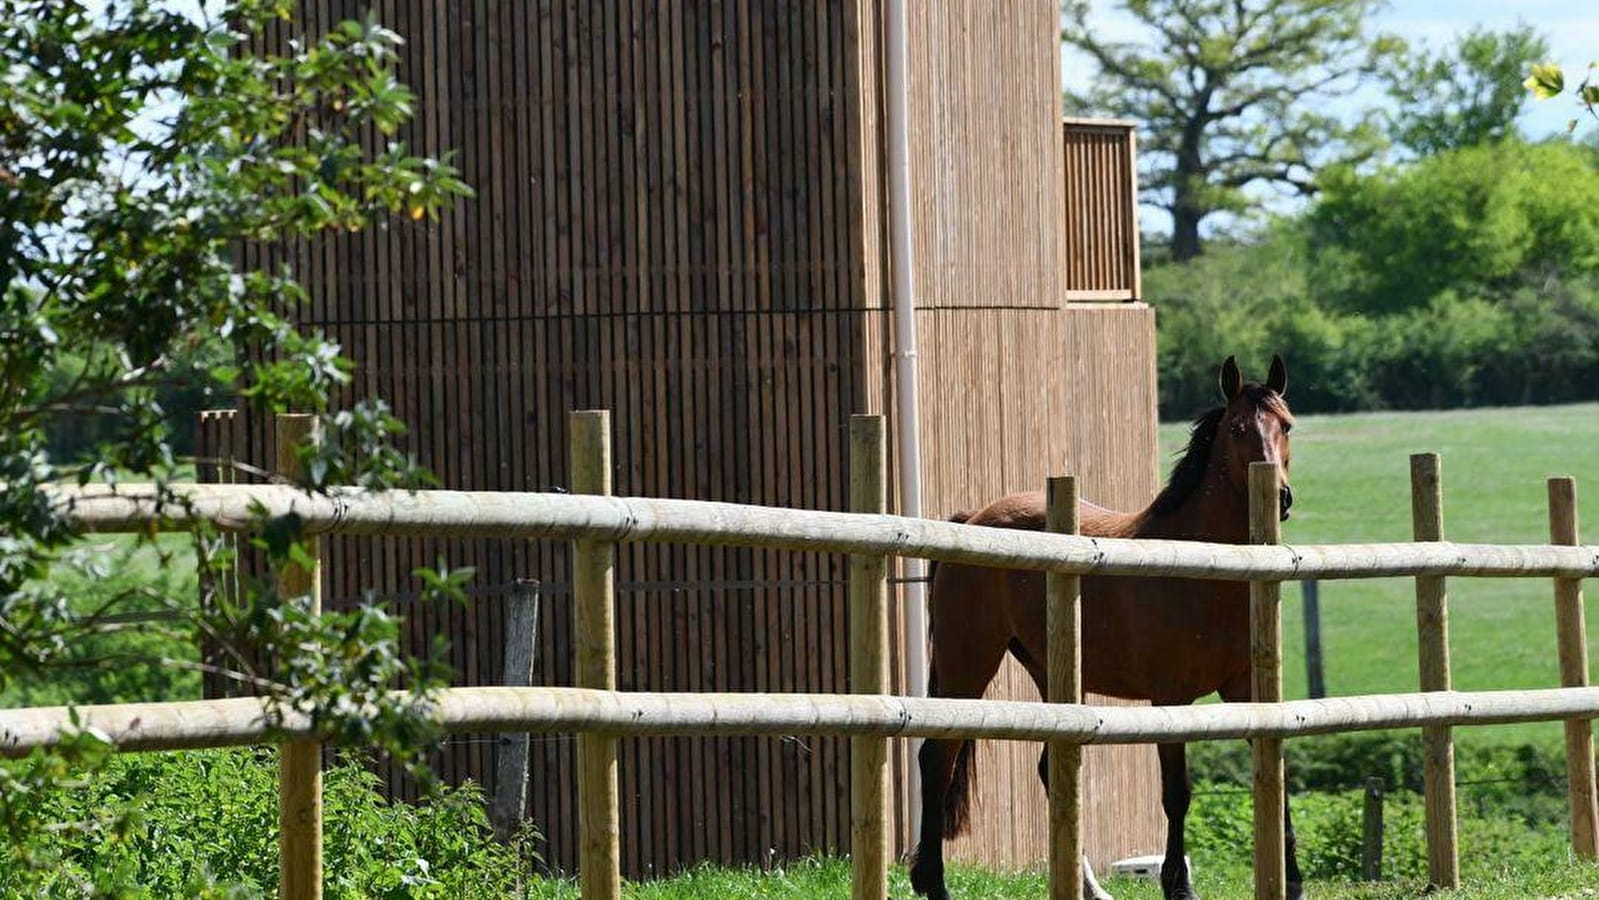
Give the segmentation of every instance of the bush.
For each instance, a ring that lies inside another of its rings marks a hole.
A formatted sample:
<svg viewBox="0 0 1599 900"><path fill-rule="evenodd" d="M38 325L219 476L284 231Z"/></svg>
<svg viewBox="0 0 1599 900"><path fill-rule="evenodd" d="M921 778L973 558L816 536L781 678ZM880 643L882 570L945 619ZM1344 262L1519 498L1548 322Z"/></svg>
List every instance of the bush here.
<svg viewBox="0 0 1599 900"><path fill-rule="evenodd" d="M275 751L248 749L120 756L81 783L38 798L46 820L70 825L36 835L31 845L10 848L8 864L0 867L0 896L69 897L263 897L275 894L278 875ZM493 840L476 786L443 791L425 806L390 804L376 793L376 776L358 764L343 764L326 772L324 789L326 897L337 898L509 897L519 876L526 876L535 860L524 841L508 847Z"/></svg>
<svg viewBox="0 0 1599 900"><path fill-rule="evenodd" d="M1324 298L1337 308L1377 315L1419 308L1442 292L1496 290L1512 287L1530 273L1536 277L1599 272L1599 170L1592 150L1560 140L1534 145L1508 140L1443 153L1372 175L1342 170L1323 173L1320 197L1305 219L1314 249L1329 253L1322 271L1335 267Z"/></svg>
<svg viewBox="0 0 1599 900"><path fill-rule="evenodd" d="M1529 820L1505 811L1483 812L1466 803L1459 807L1459 842L1471 850L1460 857L1464 878L1473 881L1514 873L1524 874L1565 864L1569 858L1569 839L1561 824ZM1355 880L1360 879L1363 837L1364 790L1294 793L1290 799L1300 867L1306 880ZM1186 828L1188 848L1197 868L1246 873L1252 865L1253 828L1251 798L1245 790L1210 790L1198 784ZM1382 874L1385 879L1424 879L1427 873L1424 798L1414 790L1386 793L1383 804L1384 829Z"/></svg>
<svg viewBox="0 0 1599 900"><path fill-rule="evenodd" d="M1194 263L1152 270L1146 278L1147 294L1157 313L1160 414L1168 420L1190 417L1218 401L1215 369L1226 355L1237 355L1246 372L1260 372L1273 353L1281 353L1289 362L1291 398L1296 411L1308 413L1569 402L1599 399L1599 275L1527 277L1511 287L1450 289L1390 313L1338 311L1324 295L1335 287L1311 281L1306 251L1291 225L1283 225L1256 244L1218 247Z"/></svg>

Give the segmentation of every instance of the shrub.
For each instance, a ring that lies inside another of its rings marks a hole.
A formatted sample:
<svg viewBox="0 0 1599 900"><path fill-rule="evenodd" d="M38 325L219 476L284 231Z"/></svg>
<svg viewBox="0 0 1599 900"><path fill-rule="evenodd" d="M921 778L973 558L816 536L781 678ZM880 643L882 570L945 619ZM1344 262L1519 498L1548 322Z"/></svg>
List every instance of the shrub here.
<svg viewBox="0 0 1599 900"><path fill-rule="evenodd" d="M87 895L125 897L264 897L276 893L278 863L275 750L240 750L124 755L78 784L38 798L47 820L71 825L36 835L30 846L10 848L10 864L0 867L0 896L75 897ZM376 793L376 776L359 764L345 763L327 771L324 788L326 897L331 898L509 897L518 877L526 875L534 861L526 840L509 847L494 842L476 786L443 791L425 805L390 804Z"/></svg>

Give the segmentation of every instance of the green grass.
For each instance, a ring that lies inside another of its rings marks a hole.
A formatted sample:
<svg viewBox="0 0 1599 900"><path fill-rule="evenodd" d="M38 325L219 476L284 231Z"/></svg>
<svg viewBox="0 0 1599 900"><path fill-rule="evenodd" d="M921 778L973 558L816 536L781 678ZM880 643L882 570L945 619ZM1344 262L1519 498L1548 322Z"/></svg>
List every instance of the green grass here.
<svg viewBox="0 0 1599 900"><path fill-rule="evenodd" d="M1455 541L1493 543L1547 543L1546 478L1572 474L1594 503L1599 503L1599 403L1551 407L1315 416L1300 417L1294 431L1292 476L1296 500L1293 517L1283 525L1287 543L1402 541L1410 538L1409 454L1439 452L1442 462L1445 537ZM1547 581L1530 579L1452 579L1449 585L1453 684L1464 691L1558 686L1551 587ZM1324 581L1320 585L1326 684L1330 696L1416 690L1417 672L1413 583L1405 578L1356 581ZM1306 697L1301 593L1296 584L1284 588L1285 696ZM1558 740L1558 724L1462 729L1464 740ZM1170 424L1161 428L1162 457L1168 459L1186 440L1186 425ZM1599 639L1599 623L1590 611L1590 645Z"/></svg>
<svg viewBox="0 0 1599 900"><path fill-rule="evenodd" d="M770 872L699 867L671 879L645 883L624 883L622 894L631 900L707 900L725 898L844 900L850 897L848 860L801 860ZM1561 865L1530 872L1501 872L1474 880L1458 891L1438 894L1451 900L1528 900L1532 898L1592 898L1599 889L1599 866ZM952 896L966 900L1036 900L1047 895L1046 880L1040 872L995 873L957 864L950 867L948 883ZM1424 880L1401 879L1369 884L1333 881L1314 882L1306 890L1316 900L1412 900L1427 893ZM1246 870L1207 871L1199 867L1194 874L1195 887L1206 900L1253 900L1252 883ZM1150 881L1114 877L1101 883L1118 900L1161 900L1159 886ZM518 898L529 900L577 900L579 893L575 880L536 880ZM902 900L913 897L902 866L890 872L889 897Z"/></svg>

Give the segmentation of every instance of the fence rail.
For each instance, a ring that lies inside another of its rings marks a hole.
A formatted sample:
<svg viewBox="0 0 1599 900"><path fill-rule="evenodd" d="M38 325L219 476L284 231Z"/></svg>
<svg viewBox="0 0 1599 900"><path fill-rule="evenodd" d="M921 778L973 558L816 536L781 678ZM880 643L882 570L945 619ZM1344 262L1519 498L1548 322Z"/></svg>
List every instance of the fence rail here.
<svg viewBox="0 0 1599 900"><path fill-rule="evenodd" d="M553 687L469 687L444 690L433 710L434 720L451 733L598 733L636 737L687 736L831 735L912 738L968 738L1108 744L1286 737L1428 725L1487 725L1599 717L1599 688L1557 688L1509 691L1405 693L1265 703L1236 703L1178 707L1095 706L1041 702L920 698L885 695L729 693L648 693ZM309 736L309 720L292 712L273 722L261 698L230 699L76 707L80 727L94 728L124 752L161 751L251 745ZM0 755L16 756L57 743L72 728L69 707L0 710Z"/></svg>
<svg viewBox="0 0 1599 900"><path fill-rule="evenodd" d="M161 493L149 485L55 489L54 498L88 531L138 531L210 521L227 530L249 530L267 516L298 514L307 533L574 540L581 688L456 688L441 693L434 713L447 731L579 733L582 895L607 900L619 897L615 739L621 735L845 734L858 738L852 761L852 840L875 850L852 868L854 900L885 898L882 737L994 738L1084 743L1145 743L1247 737L1255 741L1256 898L1283 900L1281 738L1331 732L1421 726L1428 736L1428 785L1450 785L1448 803L1429 795L1428 836L1431 881L1441 887L1457 887L1451 726L1566 720L1570 748L1591 747L1591 719L1599 716L1599 688L1589 688L1583 641L1580 579L1599 576L1599 548L1579 544L1574 488L1567 478L1552 480L1550 545L1453 544L1443 540L1436 458L1412 457L1418 541L1386 544L1278 545L1276 466L1254 464L1250 484L1252 545L1116 539L978 527L879 514L881 485L857 484L853 514L694 501L537 493L336 491L314 496L283 486L183 485ZM851 616L878 618L886 605L883 557L893 555L1051 572L1050 699L1069 699L1077 683L1076 575L1138 575L1250 581L1255 700L1279 701L1281 672L1280 581L1401 576L1417 578L1424 693L1191 707L1116 707L882 696L878 674L888 656L881 627L851 629L852 671L858 693L848 695L615 693L612 544L631 541L726 545L851 554ZM1468 693L1448 690L1446 576L1537 577L1555 579L1564 688ZM304 739L308 722L291 714L274 729L261 699L242 699L80 708L79 718L127 751L211 747ZM1081 898L1074 860L1080 856L1080 768L1051 761L1051 898ZM66 708L0 711L0 754L19 754L56 741L71 720ZM575 412L572 471L589 473L574 488L606 494L609 453L605 415ZM1574 845L1579 858L1594 859L1595 807L1592 753L1568 752ZM320 856L283 845L284 897L320 897ZM852 425L852 472L882 470L881 424L869 428L858 418ZM1051 527L1071 531L1069 518L1052 515ZM1056 483L1058 498L1073 490Z"/></svg>
<svg viewBox="0 0 1599 900"><path fill-rule="evenodd" d="M287 486L219 485L176 485L163 500L148 484L59 489L55 494L85 529L104 532L144 531L151 522L178 529L196 520L208 520L230 530L248 530L256 525L255 503L269 515L299 514L308 534L411 536L448 534L454 537L737 545L808 552L893 555L1073 574L1162 576L1246 581L1430 576L1599 578L1599 545L1486 545L1442 541L1319 545L1239 545L1196 542L1091 537L1000 529L889 515L804 510L704 501L523 492L416 491L376 493L352 489L314 496Z"/></svg>

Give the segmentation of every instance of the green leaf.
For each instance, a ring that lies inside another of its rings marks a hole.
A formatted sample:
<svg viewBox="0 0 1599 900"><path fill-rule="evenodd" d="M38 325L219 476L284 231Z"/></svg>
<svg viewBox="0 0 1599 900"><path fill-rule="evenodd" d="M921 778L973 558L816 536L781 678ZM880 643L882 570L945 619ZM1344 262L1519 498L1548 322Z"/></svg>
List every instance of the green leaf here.
<svg viewBox="0 0 1599 900"><path fill-rule="evenodd" d="M1522 83L1540 99L1548 99L1560 94L1564 88L1564 78L1562 68L1556 63L1533 64L1529 77Z"/></svg>

